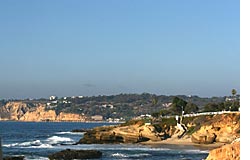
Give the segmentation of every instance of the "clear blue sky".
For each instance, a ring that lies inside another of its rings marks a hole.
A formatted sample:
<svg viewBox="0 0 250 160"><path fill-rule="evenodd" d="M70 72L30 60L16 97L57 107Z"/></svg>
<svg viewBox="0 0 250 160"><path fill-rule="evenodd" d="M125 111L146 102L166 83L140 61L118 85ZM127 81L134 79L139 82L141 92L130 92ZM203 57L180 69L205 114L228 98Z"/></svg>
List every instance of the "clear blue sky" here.
<svg viewBox="0 0 250 160"><path fill-rule="evenodd" d="M171 95L184 94L205 97L230 95L233 87L240 93L240 2L236 0L178 0L73 0L39 0L9 0L0 2L0 98L36 98L47 97L51 95L64 96L82 95L84 96L117 94L122 93L140 93L147 92L157 94Z"/></svg>

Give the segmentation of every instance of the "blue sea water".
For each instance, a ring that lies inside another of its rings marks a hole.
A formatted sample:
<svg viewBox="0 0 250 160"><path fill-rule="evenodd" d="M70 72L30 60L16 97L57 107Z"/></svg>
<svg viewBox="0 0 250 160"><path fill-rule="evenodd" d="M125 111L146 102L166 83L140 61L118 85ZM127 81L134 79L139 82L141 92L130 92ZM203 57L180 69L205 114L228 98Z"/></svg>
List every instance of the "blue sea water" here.
<svg viewBox="0 0 250 160"><path fill-rule="evenodd" d="M92 128L97 126L110 125L114 125L109 123L91 123L69 122L0 122L0 135L2 139L3 152L4 156L12 156L21 155L25 156L26 160L36 159L37 160L47 160L48 155L65 149L94 149L99 150L103 153L102 160L115 160L119 159L126 160L139 160L143 159L148 160L201 160L206 158L208 154L208 150L202 150L198 148L191 147L191 148L170 145L154 146L150 145L130 144L95 144L73 145L84 135L81 133L75 133L69 132L74 129L88 128Z"/></svg>

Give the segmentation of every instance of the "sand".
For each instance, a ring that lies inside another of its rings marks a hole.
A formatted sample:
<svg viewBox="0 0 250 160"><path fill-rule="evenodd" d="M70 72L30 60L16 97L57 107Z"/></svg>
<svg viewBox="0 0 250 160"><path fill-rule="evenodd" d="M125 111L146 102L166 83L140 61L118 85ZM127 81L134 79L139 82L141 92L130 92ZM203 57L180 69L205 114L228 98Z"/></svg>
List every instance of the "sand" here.
<svg viewBox="0 0 250 160"><path fill-rule="evenodd" d="M211 150L219 147L225 145L225 143L221 143L205 144L200 144L194 143L192 142L190 137L186 137L181 139L175 138L169 138L165 140L159 141L150 141L152 140L145 142L141 142L141 144L146 145L148 145L156 147L164 147L174 148L172 149L176 148L181 149L179 148L186 149L194 149L207 150Z"/></svg>

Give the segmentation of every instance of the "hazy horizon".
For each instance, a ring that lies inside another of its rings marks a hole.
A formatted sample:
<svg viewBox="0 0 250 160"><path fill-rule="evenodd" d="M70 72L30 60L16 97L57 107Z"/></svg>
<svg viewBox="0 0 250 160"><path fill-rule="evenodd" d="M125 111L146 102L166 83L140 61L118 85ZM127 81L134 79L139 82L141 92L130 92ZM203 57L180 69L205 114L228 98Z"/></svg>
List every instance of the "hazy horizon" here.
<svg viewBox="0 0 250 160"><path fill-rule="evenodd" d="M159 95L196 95L202 97L224 96L231 95L231 90L236 88L238 95L240 92L240 2L223 0L200 1L196 0L182 2L159 0L155 1L145 0L131 1L133 0L122 1L108 0L104 1L90 0L81 1L57 0L51 1L47 0L41 1L25 0L21 1L0 1L0 54L1 58L0 69L0 99L45 98L55 94L59 97L68 96L116 95L122 93L142 93L146 92Z"/></svg>
<svg viewBox="0 0 250 160"><path fill-rule="evenodd" d="M52 95L40 97L23 97L7 98L0 98L0 100L20 100L31 99L29 100L41 99L46 98L44 99L49 99L50 96L55 96L59 98L60 100L60 98L69 97L73 97L77 98L76 97L80 98L81 96L86 97L90 97L107 96L116 96L122 94L135 94L139 95L143 94L147 94L159 96L188 96L186 97L193 96L191 97L197 96L201 98L205 98L220 97L227 97L232 96L231 92L230 92L226 95L221 95L215 96L217 95L212 96L208 96L194 95L178 94L173 94L169 95L165 94L158 94L146 92L143 92L139 93L120 93L110 94L88 95L80 95L82 94L76 95ZM237 94L235 95L240 95L237 91Z"/></svg>

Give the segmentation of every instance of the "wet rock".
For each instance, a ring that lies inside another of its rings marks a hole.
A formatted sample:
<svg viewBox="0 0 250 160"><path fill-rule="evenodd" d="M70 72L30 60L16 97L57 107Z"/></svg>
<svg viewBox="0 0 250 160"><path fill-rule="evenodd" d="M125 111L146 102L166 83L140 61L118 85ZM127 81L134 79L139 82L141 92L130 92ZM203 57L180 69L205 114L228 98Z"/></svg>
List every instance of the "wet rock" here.
<svg viewBox="0 0 250 160"><path fill-rule="evenodd" d="M102 152L95 150L75 150L67 149L50 155L47 157L51 160L65 160L82 159L92 159L101 158L102 154Z"/></svg>
<svg viewBox="0 0 250 160"><path fill-rule="evenodd" d="M90 130L91 129L73 129L75 130L70 131L75 133L80 132L81 133L82 132L86 132Z"/></svg>
<svg viewBox="0 0 250 160"><path fill-rule="evenodd" d="M8 157L4 157L3 160L24 160L25 157L23 156L6 156Z"/></svg>

